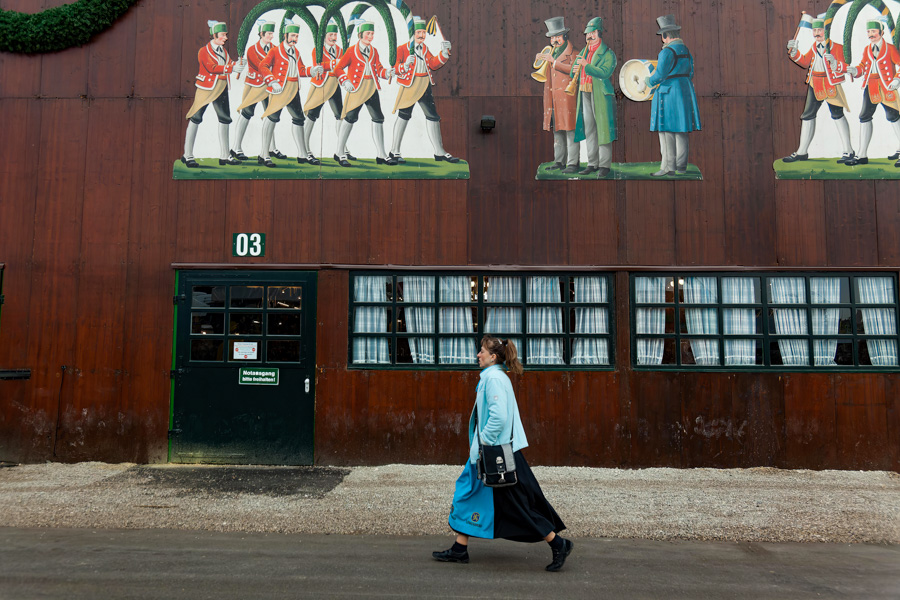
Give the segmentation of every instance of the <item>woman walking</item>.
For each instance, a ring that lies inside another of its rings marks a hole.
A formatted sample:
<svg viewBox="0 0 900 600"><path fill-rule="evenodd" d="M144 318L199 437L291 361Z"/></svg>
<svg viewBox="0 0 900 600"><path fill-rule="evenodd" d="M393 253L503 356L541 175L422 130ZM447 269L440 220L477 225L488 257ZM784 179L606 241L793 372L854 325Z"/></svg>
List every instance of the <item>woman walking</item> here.
<svg viewBox="0 0 900 600"><path fill-rule="evenodd" d="M503 366L518 374L524 372L514 342L485 336L477 357L482 370L476 392L476 400L469 424L470 455L462 473L457 481L449 521L450 527L457 533L456 541L450 549L433 553L434 559L444 562L469 563L467 547L470 537L493 539L499 538L528 543L547 541L552 549L552 561L545 569L549 571L559 571L575 545L557 534L566 527L542 492L539 485L520 451L528 445L511 384ZM479 433L483 445L498 445L512 441L518 483L510 487L494 488L485 486L477 475L476 463L479 453Z"/></svg>

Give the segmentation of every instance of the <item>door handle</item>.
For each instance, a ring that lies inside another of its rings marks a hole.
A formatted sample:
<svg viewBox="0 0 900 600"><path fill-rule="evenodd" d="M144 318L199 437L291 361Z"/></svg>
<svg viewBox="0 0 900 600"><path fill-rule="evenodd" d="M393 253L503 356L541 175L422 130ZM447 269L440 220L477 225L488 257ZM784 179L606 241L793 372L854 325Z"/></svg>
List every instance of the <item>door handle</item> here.
<svg viewBox="0 0 900 600"><path fill-rule="evenodd" d="M304 384L305 392L306 393L308 394L310 390L310 379L307 377Z"/></svg>

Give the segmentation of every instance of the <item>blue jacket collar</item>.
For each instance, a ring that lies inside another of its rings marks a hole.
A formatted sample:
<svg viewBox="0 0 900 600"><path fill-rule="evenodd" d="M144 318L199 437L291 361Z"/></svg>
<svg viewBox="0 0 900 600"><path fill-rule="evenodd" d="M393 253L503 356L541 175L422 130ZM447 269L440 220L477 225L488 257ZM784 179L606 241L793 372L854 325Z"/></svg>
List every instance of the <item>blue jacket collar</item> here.
<svg viewBox="0 0 900 600"><path fill-rule="evenodd" d="M500 370L500 366L496 364L494 364L482 370L480 374L480 378L484 378L487 373L492 370Z"/></svg>

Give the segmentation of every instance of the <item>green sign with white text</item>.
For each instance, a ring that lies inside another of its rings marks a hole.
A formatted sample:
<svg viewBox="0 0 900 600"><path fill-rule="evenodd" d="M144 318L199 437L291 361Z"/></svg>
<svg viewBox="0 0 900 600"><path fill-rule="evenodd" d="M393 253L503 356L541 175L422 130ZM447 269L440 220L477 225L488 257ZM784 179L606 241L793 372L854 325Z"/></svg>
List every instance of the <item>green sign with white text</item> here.
<svg viewBox="0 0 900 600"><path fill-rule="evenodd" d="M239 385L279 385L279 368L250 367L243 367L239 369Z"/></svg>
<svg viewBox="0 0 900 600"><path fill-rule="evenodd" d="M232 249L234 257L244 257L248 256L255 257L260 257L265 256L266 233L234 233L232 237Z"/></svg>

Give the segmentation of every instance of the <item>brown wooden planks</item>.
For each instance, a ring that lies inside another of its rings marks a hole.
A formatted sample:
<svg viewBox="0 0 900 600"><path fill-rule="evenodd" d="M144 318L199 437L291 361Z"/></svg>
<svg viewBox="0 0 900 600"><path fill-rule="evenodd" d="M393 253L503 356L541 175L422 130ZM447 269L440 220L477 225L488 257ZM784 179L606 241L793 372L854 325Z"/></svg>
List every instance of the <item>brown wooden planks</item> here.
<svg viewBox="0 0 900 600"><path fill-rule="evenodd" d="M266 253L270 261L284 264L297 263L318 263L321 257L323 206L332 198L323 198L323 185L321 181L310 181L296 182L275 180L271 189L272 222L269 228L270 234L267 238L267 246Z"/></svg>
<svg viewBox="0 0 900 600"><path fill-rule="evenodd" d="M823 182L807 181L777 181L775 188L775 196L777 220L776 226L777 232L776 238L778 263L785 266L823 266L827 264L825 203Z"/></svg>
<svg viewBox="0 0 900 600"><path fill-rule="evenodd" d="M670 373L648 372L637 372L632 376L629 390L631 449L629 463L632 467L658 466L681 467L684 463L684 446L685 434L682 423L682 396L681 387L682 379Z"/></svg>
<svg viewBox="0 0 900 600"><path fill-rule="evenodd" d="M131 8L130 13L135 13L137 38L141 41L141 48L132 54L134 62L134 94L139 97L173 97L182 93L181 75L184 47L182 41L185 22L183 11L183 3L179 0L155 0L151 2L142 2ZM191 55L196 70L196 48ZM180 102L175 110L179 113L182 109ZM194 23L188 22L188 27L193 30ZM190 104L184 106L184 114ZM197 76L195 71L191 76Z"/></svg>
<svg viewBox="0 0 900 600"><path fill-rule="evenodd" d="M731 375L732 383L731 398L734 442L733 459L733 466L746 468L760 466L783 467L785 459L785 412L783 388L780 377L776 374L739 373Z"/></svg>
<svg viewBox="0 0 900 600"><path fill-rule="evenodd" d="M774 180L771 167L770 136L772 121L770 100L763 98L746 97L738 99L726 98L722 100L723 128L723 147L725 182L726 255L728 264L769 266L776 264L775 239L775 224Z"/></svg>
<svg viewBox="0 0 900 600"><path fill-rule="evenodd" d="M835 376L836 439L839 463L843 468L868 470L873 469L887 469L891 467L890 453L885 451L888 446L887 406L885 394L884 378L878 375L864 374L843 374Z"/></svg>
<svg viewBox="0 0 900 600"><path fill-rule="evenodd" d="M697 373L690 376L683 374L678 376L681 386L680 390L682 401L681 425L683 434L684 468L702 467L728 468L734 466L736 442L743 422L735 417L732 404L733 391L731 375L724 373Z"/></svg>
<svg viewBox="0 0 900 600"><path fill-rule="evenodd" d="M137 32L138 11L132 8L121 17L108 29L94 37L88 47L87 68L87 95L93 98L118 98L131 96L134 92L136 63L135 56L138 43ZM142 37L143 54L154 53L159 51L152 46L146 46Z"/></svg>
<svg viewBox="0 0 900 600"><path fill-rule="evenodd" d="M785 468L807 468L818 469L839 468L836 437L835 378L830 374L787 374L780 378L784 383L785 428Z"/></svg>
<svg viewBox="0 0 900 600"><path fill-rule="evenodd" d="M878 257L880 266L900 266L900 237L897 233L900 229L900 194L897 194L895 181L882 181L875 184L877 236L878 242Z"/></svg>
<svg viewBox="0 0 900 600"><path fill-rule="evenodd" d="M128 167L132 164L135 110L132 103L95 99L90 103L87 119L86 160L84 168L84 204L80 234L80 260L76 304L74 359L78 372L70 407L72 417L65 427L77 433L66 446L58 448L57 456L69 460L115 460L121 451L119 436L123 434L119 415L125 415L121 402L125 371L124 367L125 295L126 291L130 202L123 201L108 203L105 198L127 198L131 190L131 173ZM110 164L122 165L122 169L107 169Z"/></svg>
<svg viewBox="0 0 900 600"><path fill-rule="evenodd" d="M761 41L767 39L770 26L764 9L767 4L757 3L729 2L718 4L719 22L718 31L728 33L720 36L720 56L722 81L718 90L730 97L741 97L764 96L769 88L771 48Z"/></svg>
<svg viewBox="0 0 900 600"><path fill-rule="evenodd" d="M870 181L849 182L829 182L824 182L825 214L827 232L827 253L829 266L861 266L878 264L878 247L876 217L876 206L874 194L875 183Z"/></svg>

